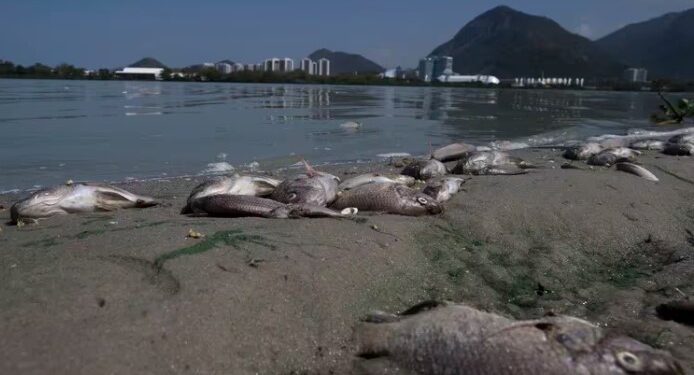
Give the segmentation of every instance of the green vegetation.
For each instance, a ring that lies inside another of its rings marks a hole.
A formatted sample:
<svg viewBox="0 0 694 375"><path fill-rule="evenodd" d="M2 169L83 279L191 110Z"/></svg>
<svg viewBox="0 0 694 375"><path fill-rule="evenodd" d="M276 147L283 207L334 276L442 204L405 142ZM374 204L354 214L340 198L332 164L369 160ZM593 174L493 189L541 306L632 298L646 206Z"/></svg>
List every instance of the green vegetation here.
<svg viewBox="0 0 694 375"><path fill-rule="evenodd" d="M27 67L20 65L16 65L11 62L0 60L0 77L13 78L31 78L54 79L113 79L112 73L106 69L100 69L99 71L87 73L85 69L68 64L63 63L53 67L38 63L32 65Z"/></svg>
<svg viewBox="0 0 694 375"><path fill-rule="evenodd" d="M220 245L230 246L236 248L243 243L251 243L274 249L274 245L268 243L262 236L245 234L239 229L224 231L219 231L201 241L198 242L193 245L175 250L159 255L153 262L155 268L161 269L166 261L182 256L198 254L206 252Z"/></svg>
<svg viewBox="0 0 694 375"><path fill-rule="evenodd" d="M661 92L658 93L664 104L659 106L661 113L652 114L652 120L659 124L680 124L685 121L686 117L694 120L694 102L692 102L687 99L681 99L673 105Z"/></svg>

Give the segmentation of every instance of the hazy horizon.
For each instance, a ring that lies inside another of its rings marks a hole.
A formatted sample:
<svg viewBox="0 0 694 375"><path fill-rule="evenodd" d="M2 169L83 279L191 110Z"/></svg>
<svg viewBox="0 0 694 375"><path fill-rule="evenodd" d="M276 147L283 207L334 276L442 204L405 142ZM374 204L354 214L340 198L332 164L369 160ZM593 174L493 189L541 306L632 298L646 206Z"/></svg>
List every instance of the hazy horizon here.
<svg viewBox="0 0 694 375"><path fill-rule="evenodd" d="M444 0L431 4L414 4L388 0L375 3L363 0L335 4L310 0L287 2L268 0L263 3L232 4L218 0L199 2L193 6L188 2L155 0L143 4L130 0L107 4L85 1L56 0L49 3L30 0L3 4L0 21L9 32L0 34L0 58L28 66L37 62L54 65L64 62L87 68L115 67L127 65L143 57L153 57L172 67L230 59L237 62L254 63L269 57L290 57L298 59L320 48L361 54L386 67L402 66L413 67L419 58L428 54L435 47L451 38L461 27L478 15L498 5L506 5L523 12L552 18L568 30L595 40L628 24L657 17L665 13L694 8L694 0L619 0L610 2L591 0L567 4L544 0L477 1L473 4Z"/></svg>

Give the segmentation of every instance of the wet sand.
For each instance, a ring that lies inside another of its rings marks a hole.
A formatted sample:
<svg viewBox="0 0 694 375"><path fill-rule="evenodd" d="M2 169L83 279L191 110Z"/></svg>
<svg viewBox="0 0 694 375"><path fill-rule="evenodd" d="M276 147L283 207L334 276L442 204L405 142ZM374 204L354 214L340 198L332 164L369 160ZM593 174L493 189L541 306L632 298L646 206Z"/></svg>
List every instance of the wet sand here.
<svg viewBox="0 0 694 375"><path fill-rule="evenodd" d="M447 205L442 216L416 217L361 213L358 220L317 219L195 218L178 215L189 192L202 178L124 184L125 188L162 199L166 204L156 208L56 217L23 227L3 226L0 236L0 373L107 374L147 373L158 374L307 374L350 373L355 359L351 328L369 310L397 311L428 298L452 300L516 318L538 317L550 312L576 315L671 352L694 374L694 328L656 318L655 305L694 293L694 158L663 156L651 151L639 160L661 179L657 184L611 168L562 169L559 151L539 150L514 153L542 167L524 176L473 176ZM324 168L342 177L368 170L396 170L383 163ZM0 196L0 221L8 221L10 204L18 196ZM201 239L185 238L190 228L207 235Z"/></svg>

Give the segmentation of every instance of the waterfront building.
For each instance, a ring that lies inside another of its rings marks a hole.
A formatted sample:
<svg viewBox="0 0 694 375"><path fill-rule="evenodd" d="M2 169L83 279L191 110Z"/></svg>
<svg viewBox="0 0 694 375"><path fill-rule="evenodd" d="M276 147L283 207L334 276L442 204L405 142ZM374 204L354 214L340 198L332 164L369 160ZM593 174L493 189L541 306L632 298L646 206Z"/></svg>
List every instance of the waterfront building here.
<svg viewBox="0 0 694 375"><path fill-rule="evenodd" d="M451 74L447 75L443 74L435 78L437 81L445 83L479 83L496 85L500 84L500 80L497 77L489 75L463 75Z"/></svg>
<svg viewBox="0 0 694 375"><path fill-rule="evenodd" d="M647 82L647 70L643 68L629 68L624 71L623 78L628 82L639 83L643 83Z"/></svg>
<svg viewBox="0 0 694 375"><path fill-rule="evenodd" d="M217 71L223 74L228 74L232 73L233 69L231 64L227 63L218 63L214 65Z"/></svg>
<svg viewBox="0 0 694 375"><path fill-rule="evenodd" d="M285 58L279 60L279 72L284 73L290 72L294 70L294 61L290 58L285 57Z"/></svg>
<svg viewBox="0 0 694 375"><path fill-rule="evenodd" d="M142 80L161 80L161 74L164 69L162 68L153 68L131 67L126 67L121 70L115 72L116 76L123 79Z"/></svg>
<svg viewBox="0 0 694 375"><path fill-rule="evenodd" d="M329 60L325 58L322 58L317 61L318 69L318 75L321 76L330 76L330 60Z"/></svg>
<svg viewBox="0 0 694 375"><path fill-rule="evenodd" d="M420 60L417 72L418 77L425 82L430 82L437 79L442 76L446 76L453 75L453 58L449 56L431 56Z"/></svg>
<svg viewBox="0 0 694 375"><path fill-rule="evenodd" d="M442 75L448 76L453 74L453 58L449 56L435 56L433 63L433 77L438 77Z"/></svg>
<svg viewBox="0 0 694 375"><path fill-rule="evenodd" d="M309 75L313 75L316 73L314 69L314 68L316 64L309 58L303 58L301 61L301 70L307 74Z"/></svg>
<svg viewBox="0 0 694 375"><path fill-rule="evenodd" d="M418 71L417 69L419 79L425 82L431 82L433 75L433 59L429 57L419 60Z"/></svg>

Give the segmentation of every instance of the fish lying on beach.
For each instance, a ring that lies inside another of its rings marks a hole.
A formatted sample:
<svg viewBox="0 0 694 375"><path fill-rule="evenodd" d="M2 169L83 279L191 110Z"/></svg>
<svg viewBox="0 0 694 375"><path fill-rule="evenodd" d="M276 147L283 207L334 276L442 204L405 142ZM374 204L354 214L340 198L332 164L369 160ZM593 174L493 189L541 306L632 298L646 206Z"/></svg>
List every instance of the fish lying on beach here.
<svg viewBox="0 0 694 375"><path fill-rule="evenodd" d="M645 168L636 164L628 162L619 162L615 164L616 169L622 171L633 174L642 178L656 182L660 180L651 172Z"/></svg>
<svg viewBox="0 0 694 375"><path fill-rule="evenodd" d="M526 169L535 167L533 165L519 158L510 156L509 154L499 151L483 151L470 154L465 158L460 160L453 169L451 173L460 174L483 175L514 175L527 173Z"/></svg>
<svg viewBox="0 0 694 375"><path fill-rule="evenodd" d="M30 220L34 221L56 215L85 212L106 211L129 208L145 208L160 204L154 198L135 194L119 188L104 184L86 182L88 183L74 183L57 186L37 191L30 196L14 204L10 209L12 222L25 221Z"/></svg>
<svg viewBox="0 0 694 375"><path fill-rule="evenodd" d="M477 150L476 146L464 143L453 143L435 150L432 153L432 158L438 160L442 162L453 161L458 160L467 155Z"/></svg>
<svg viewBox="0 0 694 375"><path fill-rule="evenodd" d="M593 142L587 143L571 147L565 150L563 154L564 157L571 160L586 160L592 156L602 151L605 147L599 143Z"/></svg>
<svg viewBox="0 0 694 375"><path fill-rule="evenodd" d="M373 374L389 373L438 375L442 374L557 375L580 374L604 375L615 374L684 374L681 365L667 352L658 350L626 336L609 335L601 328L581 319L567 316L545 317L537 320L515 321L495 314L483 312L465 305L428 302L418 305L399 315L391 315L380 312L372 314L356 327L355 334L359 358L355 363L356 373Z"/></svg>
<svg viewBox="0 0 694 375"><path fill-rule="evenodd" d="M354 207L363 211L373 211L412 216L442 213L443 207L434 198L410 188L402 185L390 183L373 183L360 186L342 193L330 207L337 209L342 209L350 207Z"/></svg>
<svg viewBox="0 0 694 375"><path fill-rule="evenodd" d="M414 185L415 181L415 177L399 174L366 173L358 176L353 177L344 181L337 186L340 191L349 190L359 186L371 183L393 183L408 186Z"/></svg>
<svg viewBox="0 0 694 375"><path fill-rule="evenodd" d="M269 218L325 217L344 218L350 217L357 213L357 210L353 208L345 208L340 212L321 206L303 203L297 204L286 204L270 199L260 197L245 195L235 195L222 194L207 196L194 200L191 205L191 213L198 215L205 214L209 216L218 217L246 217L253 216Z"/></svg>
<svg viewBox="0 0 694 375"><path fill-rule="evenodd" d="M449 175L435 178L429 180L422 192L423 193L432 197L440 203L450 200L452 196L458 192L461 186L465 181L465 177Z"/></svg>
<svg viewBox="0 0 694 375"><path fill-rule="evenodd" d="M401 172L404 175L413 177L419 180L426 180L430 178L446 175L447 171L446 166L441 162L435 159L430 159L428 160L415 160L406 165Z"/></svg>
<svg viewBox="0 0 694 375"><path fill-rule="evenodd" d="M670 320L687 325L694 326L694 301L684 300L673 301L656 306L656 312L661 319Z"/></svg>
<svg viewBox="0 0 694 375"><path fill-rule="evenodd" d="M642 152L624 147L618 147L616 148L609 148L602 151L597 154L593 155L588 159L587 163L591 165L602 166L611 166L618 162L634 162L641 153Z"/></svg>
<svg viewBox="0 0 694 375"><path fill-rule="evenodd" d="M338 190L339 178L331 174L317 171L307 163L305 161L306 173L296 175L285 180L276 187L271 196L272 199L284 203L303 203L318 206L326 206L335 200Z"/></svg>
<svg viewBox="0 0 694 375"><path fill-rule="evenodd" d="M665 142L660 140L639 140L641 141L636 141L630 144L629 148L637 150L655 150L659 151L663 150L665 146Z"/></svg>
<svg viewBox="0 0 694 375"><path fill-rule="evenodd" d="M690 155L694 155L694 134L682 134L671 137L665 145L663 151L664 154L677 156Z"/></svg>
<svg viewBox="0 0 694 375"><path fill-rule="evenodd" d="M241 176L237 174L230 177L221 177L208 180L200 184L193 189L187 200L186 206L182 209L181 214L191 213L190 206L193 200L207 196L221 194L238 195L269 196L282 181L271 178L259 176Z"/></svg>

